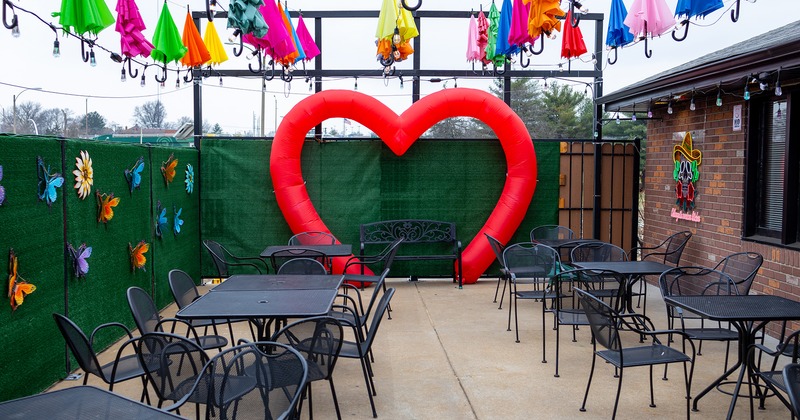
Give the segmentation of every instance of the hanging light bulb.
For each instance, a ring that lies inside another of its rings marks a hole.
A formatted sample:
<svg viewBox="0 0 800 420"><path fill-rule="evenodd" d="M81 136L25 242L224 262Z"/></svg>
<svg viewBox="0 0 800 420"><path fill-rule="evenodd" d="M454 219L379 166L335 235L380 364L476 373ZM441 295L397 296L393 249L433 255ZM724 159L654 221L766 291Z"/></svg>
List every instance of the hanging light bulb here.
<svg viewBox="0 0 800 420"><path fill-rule="evenodd" d="M633 112L631 117L631 121L635 122L636 120L637 122L637 117L635 112Z"/></svg>
<svg viewBox="0 0 800 420"><path fill-rule="evenodd" d="M223 79L221 75L219 78L219 86L223 86Z"/></svg>
<svg viewBox="0 0 800 420"><path fill-rule="evenodd" d="M548 87L548 82L546 77L544 80L544 88L547 89Z"/></svg>
<svg viewBox="0 0 800 420"><path fill-rule="evenodd" d="M691 111L695 111L696 110L696 106L694 98L694 96L693 95L690 101L690 107L689 107Z"/></svg>
<svg viewBox="0 0 800 420"><path fill-rule="evenodd" d="M121 71L121 76L120 78L121 82L126 82L126 71L124 67L124 65Z"/></svg>
<svg viewBox="0 0 800 420"><path fill-rule="evenodd" d="M780 103L776 114L778 119L782 117L782 110L780 106Z"/></svg>
<svg viewBox="0 0 800 420"><path fill-rule="evenodd" d="M20 37L20 33L19 24L17 23L12 29L12 36L16 38L18 38ZM16 14L14 14L15 19L16 18Z"/></svg>
<svg viewBox="0 0 800 420"><path fill-rule="evenodd" d="M180 77L176 78L176 81L175 88L178 89L180 88L180 78L178 78Z"/></svg>
<svg viewBox="0 0 800 420"><path fill-rule="evenodd" d="M619 112L617 112L616 115L615 120L615 122L618 126L621 123L620 120Z"/></svg>
<svg viewBox="0 0 800 420"><path fill-rule="evenodd" d="M97 64L95 54L93 50L94 49L90 50L89 59L90 66L95 67L96 67Z"/></svg>
<svg viewBox="0 0 800 420"><path fill-rule="evenodd" d="M54 40L53 47L53 57L55 58L59 58L60 56L60 43L58 39L57 38Z"/></svg>
<svg viewBox="0 0 800 420"><path fill-rule="evenodd" d="M744 100L746 101L750 100L750 94L749 89L747 85L745 85L745 88L743 96Z"/></svg>
<svg viewBox="0 0 800 420"><path fill-rule="evenodd" d="M457 82L457 78L454 77L454 87L456 88L458 87Z"/></svg>
<svg viewBox="0 0 800 420"><path fill-rule="evenodd" d="M404 88L404 80L402 75L399 76L400 85L399 85L401 90L402 89Z"/></svg>
<svg viewBox="0 0 800 420"><path fill-rule="evenodd" d="M718 84L718 92L716 100L716 106L721 107L723 103L721 96L721 89Z"/></svg>
<svg viewBox="0 0 800 420"><path fill-rule="evenodd" d="M648 103L647 114L647 118L653 118L653 114L651 106L651 103Z"/></svg>
<svg viewBox="0 0 800 420"><path fill-rule="evenodd" d="M672 100L668 102L667 112L669 115L673 114Z"/></svg>
<svg viewBox="0 0 800 420"><path fill-rule="evenodd" d="M354 86L354 90L357 91L358 89L358 78L359 77L355 76Z"/></svg>
<svg viewBox="0 0 800 420"><path fill-rule="evenodd" d="M146 85L146 80L145 75L143 70L143 73L141 77L140 84L141 87L145 87Z"/></svg>

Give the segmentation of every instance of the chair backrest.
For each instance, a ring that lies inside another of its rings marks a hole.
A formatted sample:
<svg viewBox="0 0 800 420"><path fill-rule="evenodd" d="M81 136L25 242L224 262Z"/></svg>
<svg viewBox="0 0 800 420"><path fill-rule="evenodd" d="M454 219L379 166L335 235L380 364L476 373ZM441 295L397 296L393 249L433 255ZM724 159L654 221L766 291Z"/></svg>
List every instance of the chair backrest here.
<svg viewBox="0 0 800 420"><path fill-rule="evenodd" d="M372 295L368 304L362 315L364 319L368 319L382 289L383 289L386 278L389 272L389 269L384 269L380 276L379 280L374 283L374 287Z"/></svg>
<svg viewBox="0 0 800 420"><path fill-rule="evenodd" d="M310 258L294 258L283 263L279 268L277 272L279 274L315 275L324 275L328 273L325 267L320 261Z"/></svg>
<svg viewBox="0 0 800 420"><path fill-rule="evenodd" d="M568 227L556 225L543 225L535 227L531 230L530 235L531 242L542 239L572 239L574 236L574 232L570 229Z"/></svg>
<svg viewBox="0 0 800 420"><path fill-rule="evenodd" d="M133 286L127 289L127 298L135 324L139 330L140 335L157 332L161 329L158 325L161 319L155 304L149 294L141 288Z"/></svg>
<svg viewBox="0 0 800 420"><path fill-rule="evenodd" d="M200 296L193 279L188 274L181 270L177 269L173 269L168 274L168 279L171 292L178 308L181 309L190 304Z"/></svg>
<svg viewBox="0 0 800 420"><path fill-rule="evenodd" d="M782 373L784 382L791 406L794 417L800 417L800 364L795 363L791 363L784 366Z"/></svg>
<svg viewBox="0 0 800 420"><path fill-rule="evenodd" d="M228 264L227 266L226 254L225 250L223 246L217 242L212 240L203 240L203 245L209 252L211 256L220 278L225 278L229 277Z"/></svg>
<svg viewBox="0 0 800 420"><path fill-rule="evenodd" d="M676 267L661 274L659 278L659 287L663 297L674 296L727 295L739 295L736 285L726 273L703 267ZM667 316L672 317L680 316L684 318L700 318L696 315L667 305Z"/></svg>
<svg viewBox="0 0 800 420"><path fill-rule="evenodd" d="M390 244L387 248L385 254L385 258L382 258L384 262L383 265L384 270L388 270L390 269L401 244L405 239L404 237L399 237Z"/></svg>
<svg viewBox="0 0 800 420"><path fill-rule="evenodd" d="M502 266L500 267L504 267L503 253L505 246L501 242L492 236L487 233L484 233L490 245L490 246L494 253L498 262Z"/></svg>
<svg viewBox="0 0 800 420"><path fill-rule="evenodd" d="M294 235L288 240L288 245L331 245L336 244L337 240L332 234L326 232L316 231L309 231L307 232L302 232Z"/></svg>
<svg viewBox="0 0 800 420"><path fill-rule="evenodd" d="M323 252L315 250L298 247L298 248L285 249L274 252L269 257L276 272L288 261L299 258L304 258L315 259L321 262L325 261L327 257Z"/></svg>
<svg viewBox="0 0 800 420"><path fill-rule="evenodd" d="M515 279L526 278L532 278L540 281L548 279L557 274L560 268L560 260L558 252L555 249L545 245L531 242L525 242L509 245L503 252L503 261L506 268Z"/></svg>
<svg viewBox="0 0 800 420"><path fill-rule="evenodd" d="M736 285L740 295L745 295L749 294L750 289L757 273L763 262L763 256L755 252L738 252L730 255L721 260L714 269L728 275Z"/></svg>
<svg viewBox="0 0 800 420"><path fill-rule="evenodd" d="M628 261L627 253L621 248L613 244L601 242L589 242L580 244L572 249L570 259L573 262L599 262Z"/></svg>
<svg viewBox="0 0 800 420"><path fill-rule="evenodd" d="M615 311L620 312L624 304L625 287L627 279L625 275L615 271L607 270L576 269L561 272L554 278L555 290L557 290L557 296L554 307L558 310L574 311L578 310L582 311L579 304L578 297L573 291L579 289L599 298Z"/></svg>
<svg viewBox="0 0 800 420"><path fill-rule="evenodd" d="M194 342L182 336L159 332L150 332L140 336L136 350L137 354L148 379L160 401L179 401L178 406L187 401L206 404L205 396L208 394L202 388L206 383L200 378L209 360L207 354Z"/></svg>
<svg viewBox="0 0 800 420"><path fill-rule="evenodd" d="M679 265L682 254L689 240L692 236L691 231L681 231L673 234L666 239L654 250L642 256L642 260L646 259L660 261L665 264L669 264L677 267Z"/></svg>
<svg viewBox="0 0 800 420"><path fill-rule="evenodd" d="M218 411L220 419L233 418L253 418L276 419L295 418L297 405L307 381L309 369L304 356L296 350L284 344L266 341L245 343L225 350L214 356L207 365L206 374L210 379L203 382L208 383L209 405L215 407L214 411Z"/></svg>
<svg viewBox="0 0 800 420"><path fill-rule="evenodd" d="M53 313L53 317L56 323L58 328L71 352L77 361L81 369L88 374L93 374L108 382L102 371L101 366L91 345L87 337L79 327L72 321L61 314Z"/></svg>
<svg viewBox="0 0 800 420"><path fill-rule="evenodd" d="M297 350L305 359L309 367L309 382L319 380L329 379L335 367L343 342L343 328L337 319L327 316L319 316L300 320L286 326L272 336L271 341L285 344Z"/></svg>
<svg viewBox="0 0 800 420"><path fill-rule="evenodd" d="M621 352L622 345L619 333L618 318L618 313L601 300L586 291L576 288L575 291L578 295L580 304L584 310L592 332L595 343L609 350L616 352Z"/></svg>
<svg viewBox="0 0 800 420"><path fill-rule="evenodd" d="M389 288L381 297L376 308L371 320L367 335L363 344L364 349L368 352L373 342L381 321L386 313L391 300L395 292L395 288Z"/></svg>

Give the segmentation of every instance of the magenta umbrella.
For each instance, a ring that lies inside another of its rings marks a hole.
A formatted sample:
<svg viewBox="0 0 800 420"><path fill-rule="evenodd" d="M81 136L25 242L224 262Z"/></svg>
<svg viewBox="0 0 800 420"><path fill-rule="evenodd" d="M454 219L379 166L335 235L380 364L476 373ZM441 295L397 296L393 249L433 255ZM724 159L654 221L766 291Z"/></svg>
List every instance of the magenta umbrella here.
<svg viewBox="0 0 800 420"><path fill-rule="evenodd" d="M532 3L527 5L523 4L523 0L514 0L512 11L512 15L511 26L509 31L508 40L510 44L521 46L527 43L532 43L536 40L528 34L529 9Z"/></svg>
<svg viewBox="0 0 800 420"><path fill-rule="evenodd" d="M262 48L275 60L285 57L292 53L295 49L289 34L283 22L281 14L276 3L272 0L266 0L263 6L259 9L270 30L262 37L256 37L251 34L247 34L243 38L244 41L258 48Z"/></svg>
<svg viewBox="0 0 800 420"><path fill-rule="evenodd" d="M302 48L305 53L305 60L308 61L314 58L321 53L313 38L310 34L304 22L302 15L299 18L298 25L296 31L298 39Z"/></svg>
<svg viewBox="0 0 800 420"><path fill-rule="evenodd" d="M142 19L137 5L134 0L118 0L116 10L118 14L115 29L120 35L121 53L128 57L134 57L138 56L149 57L151 52L154 47L152 43L145 38L142 32L146 27Z"/></svg>

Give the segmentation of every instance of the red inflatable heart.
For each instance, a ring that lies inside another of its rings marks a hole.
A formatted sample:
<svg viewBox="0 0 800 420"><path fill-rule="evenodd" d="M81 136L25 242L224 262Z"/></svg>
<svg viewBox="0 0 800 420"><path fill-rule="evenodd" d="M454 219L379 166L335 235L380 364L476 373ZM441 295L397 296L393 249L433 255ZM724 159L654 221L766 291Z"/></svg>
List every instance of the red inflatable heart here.
<svg viewBox="0 0 800 420"><path fill-rule="evenodd" d="M504 243L508 242L525 216L535 190L537 175L536 156L531 138L522 120L501 100L486 92L473 89L458 88L442 90L420 100L399 116L382 103L370 96L353 91L330 90L317 93L300 102L286 115L277 131L270 156L270 172L278 205L293 232L314 231L329 232L310 200L301 171L301 151L306 134L315 126L330 118L346 118L357 121L378 135L396 155L401 156L427 130L439 121L453 117L473 117L485 123L495 132L504 150L507 166L507 177L500 199L483 227L464 250L462 256L464 283L475 283L495 258L483 233L488 233ZM341 272L346 258L336 258L334 262L334 271Z"/></svg>

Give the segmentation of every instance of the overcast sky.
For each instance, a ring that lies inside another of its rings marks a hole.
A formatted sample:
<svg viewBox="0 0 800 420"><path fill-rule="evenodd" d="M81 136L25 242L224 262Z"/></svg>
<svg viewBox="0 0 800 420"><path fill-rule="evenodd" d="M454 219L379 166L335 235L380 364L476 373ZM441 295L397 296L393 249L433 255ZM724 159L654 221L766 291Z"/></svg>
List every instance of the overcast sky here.
<svg viewBox="0 0 800 420"><path fill-rule="evenodd" d="M26 88L42 88L24 92L17 102L37 101L47 108L69 108L76 115L96 111L107 118L110 125L133 126L133 109L145 102L160 99L167 109L167 122L192 115L193 97L190 83L175 87L176 73L171 71L163 89L154 79L155 69L149 68L145 87L140 87L139 79L120 82L120 65L110 60L107 53L97 49L97 67L92 67L80 58L80 41L60 36L61 56L54 59L52 52L55 35L48 25L19 10L20 38L13 38L10 30L0 30L4 64L0 70L0 105L10 113L13 96ZM741 0L739 22L732 23L728 9L735 1L725 0L725 8L693 24L685 41L676 43L668 33L649 42L654 55L648 59L641 44L620 50L616 65L604 65L604 92L609 93L649 76L796 20L797 1L785 0ZM422 68L427 69L472 69L465 59L468 25L467 12L481 8L487 11L491 3L468 0L423 0L421 10L464 10L466 19L423 20L420 30L423 40ZM219 123L227 133L243 133L251 131L261 112L261 80L226 78L220 87L218 77L204 80L203 101L204 120L212 124ZM325 68L348 69L381 69L375 58L375 39L376 19L333 19L323 23L324 42L323 57ZM311 93L302 77L296 77L290 86L277 79L267 83L265 114L266 131L270 132L291 107ZM411 85L407 79L403 90L397 79L387 80L358 78L358 90L379 98L398 113L411 105ZM289 0L289 10L379 10L382 0ZM537 70L551 70L566 62L560 58L561 33L555 41L546 40L545 53L531 59ZM61 2L49 0L11 0L15 4L33 11L46 21L58 25L57 18L50 17L50 13L59 9ZM150 40L164 0L136 0L148 29L143 34ZM167 4L178 28L182 33L187 3L192 10L204 9L204 0L179 1L169 0ZM97 43L113 51L119 51L119 36L112 26L100 32ZM611 0L582 0L590 12L608 14ZM243 57L234 57L228 45L229 61L219 67L227 69L246 69L249 62ZM580 26L590 54L594 44L594 22L584 21ZM324 88L354 89L353 78L342 80L324 80ZM422 82L422 95L454 85L453 80L446 84ZM457 86L484 88L490 83L485 80L459 80ZM572 69L591 69L591 55L571 62ZM224 20L218 19L213 22L225 42L230 33ZM115 17L116 1L105 0ZM678 0L662 0L673 10ZM340 128L342 122L330 121L325 126ZM398 69L411 68L409 60L398 65ZM623 0L629 10L634 0ZM227 0L218 0L227 11ZM564 10L568 7L567 1L562 1ZM199 33L205 33L205 21Z"/></svg>

